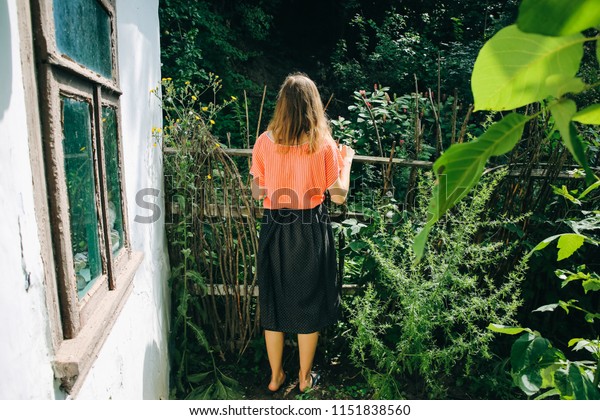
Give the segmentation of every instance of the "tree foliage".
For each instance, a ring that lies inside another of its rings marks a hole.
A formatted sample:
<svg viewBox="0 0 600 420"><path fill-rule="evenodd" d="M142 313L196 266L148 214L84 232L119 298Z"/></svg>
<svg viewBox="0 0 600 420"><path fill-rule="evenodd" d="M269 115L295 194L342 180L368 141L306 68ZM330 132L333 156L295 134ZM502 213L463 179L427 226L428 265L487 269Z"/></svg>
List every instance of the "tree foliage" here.
<svg viewBox="0 0 600 420"><path fill-rule="evenodd" d="M585 171L586 179L590 185L597 178L588 163L585 143L579 135L573 122L578 112L576 103L569 97L597 86L598 80L585 81L575 76L583 60L584 42L599 40L598 36L587 38L578 32L581 28L581 22L574 23L574 18L585 11L590 11L584 25L600 26L600 9L589 10L589 1L568 2L553 0L543 2L525 1L520 5L518 23L504 28L485 43L478 55L471 78L476 110L502 110L513 109L539 101L551 112L556 130L560 133L564 144L577 162ZM493 125L476 143L482 146L480 150L469 155L458 153L454 149L466 146L458 145L452 146L434 167L439 183L434 192L426 225L415 240L415 251L419 259L423 254L425 241L432 225L449 209L477 182L480 172L469 170L478 162L485 162L492 155L499 142L507 142L502 149L502 153L510 152L519 138L502 139L504 131ZM541 20L536 21L529 18L532 14L538 14L543 11L561 22L551 29ZM583 120L595 124L600 124L600 119L594 119L596 107L582 109ZM519 127L539 114L520 115ZM508 119L520 114L510 114L497 124L510 126ZM450 191L439 186L445 184L454 186ZM453 191L462 191L457 197Z"/></svg>

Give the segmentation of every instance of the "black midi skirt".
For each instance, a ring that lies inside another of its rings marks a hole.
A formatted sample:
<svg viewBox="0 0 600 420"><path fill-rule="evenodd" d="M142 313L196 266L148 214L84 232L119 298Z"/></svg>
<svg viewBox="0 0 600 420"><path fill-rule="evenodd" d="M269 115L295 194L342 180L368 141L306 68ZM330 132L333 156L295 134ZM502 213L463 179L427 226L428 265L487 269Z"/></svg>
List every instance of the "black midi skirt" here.
<svg viewBox="0 0 600 420"><path fill-rule="evenodd" d="M326 206L322 204L314 208L306 210L284 209L275 210L265 209L259 237L259 248L257 262L261 327L267 330L304 334L316 332L335 322L339 318L341 282L337 275L335 248L333 234Z"/></svg>

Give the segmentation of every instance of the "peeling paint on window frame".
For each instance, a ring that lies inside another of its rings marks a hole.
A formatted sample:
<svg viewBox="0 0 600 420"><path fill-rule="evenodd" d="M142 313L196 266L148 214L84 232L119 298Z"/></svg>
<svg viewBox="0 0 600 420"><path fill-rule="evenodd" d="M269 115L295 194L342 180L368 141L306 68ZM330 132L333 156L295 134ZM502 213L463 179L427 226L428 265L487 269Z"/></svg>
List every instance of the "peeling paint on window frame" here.
<svg viewBox="0 0 600 420"><path fill-rule="evenodd" d="M63 390L72 395L76 394L133 288L133 279L143 257L142 253L132 251L129 232L124 174L120 104L121 91L119 86L116 23L116 0L97 0L107 11L111 21L111 49L113 70L111 79L104 77L57 53L52 6L52 0L31 0L18 3L20 32L27 35L21 41L21 53L28 107L28 121L30 150L38 226L44 264L46 294L52 343L55 353L53 364L55 375ZM61 95L87 101L91 106L91 114L96 206L99 217L99 235L103 269L103 275L81 300L77 295L71 241L67 192L62 146L62 122ZM117 150L121 192L121 209L123 217L123 246L116 255L111 254L109 244L107 186L102 125L102 106L109 106L115 109L117 130Z"/></svg>

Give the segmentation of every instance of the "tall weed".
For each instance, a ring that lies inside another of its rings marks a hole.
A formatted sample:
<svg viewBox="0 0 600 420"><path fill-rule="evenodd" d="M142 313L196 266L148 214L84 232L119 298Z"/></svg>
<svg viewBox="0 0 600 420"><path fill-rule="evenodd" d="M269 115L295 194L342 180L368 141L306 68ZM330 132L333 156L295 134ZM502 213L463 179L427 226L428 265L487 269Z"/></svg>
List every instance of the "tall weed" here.
<svg viewBox="0 0 600 420"><path fill-rule="evenodd" d="M490 321L503 323L514 318L521 303L519 290L527 265L526 259L521 259L509 274L498 280L495 272L500 262L510 255L515 246L494 240L493 232L507 223L518 223L521 218L509 220L487 220L490 196L505 173L500 173L487 177L469 197L433 232L425 258L417 265L411 245L418 227L415 220L425 220L427 191L431 183L431 175L422 174L414 215L410 217L400 212L395 205L387 205L374 218L367 251L374 260L376 268L364 294L346 303L351 325L351 360L362 369L377 398L388 399L411 397L443 398L458 395L451 387L464 386L465 377L474 378L491 374L494 364L492 346L493 335L486 327ZM468 396L468 390L464 388L457 392L462 397ZM486 378L481 383L496 383ZM386 223L386 220L400 220L395 223Z"/></svg>

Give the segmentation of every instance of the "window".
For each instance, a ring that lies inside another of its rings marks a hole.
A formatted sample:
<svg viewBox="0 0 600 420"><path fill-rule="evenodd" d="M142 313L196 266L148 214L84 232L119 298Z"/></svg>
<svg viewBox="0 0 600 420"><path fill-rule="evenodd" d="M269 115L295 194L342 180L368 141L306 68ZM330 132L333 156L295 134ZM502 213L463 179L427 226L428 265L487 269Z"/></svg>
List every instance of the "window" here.
<svg viewBox="0 0 600 420"><path fill-rule="evenodd" d="M60 317L58 345L54 371L67 391L71 391L78 379L85 375L110 328L131 287L133 276L141 260L141 254L132 252L129 242L123 174L120 99L116 45L115 0L42 0L31 2L34 30L36 36L35 51L40 97L43 151L51 242Z"/></svg>

